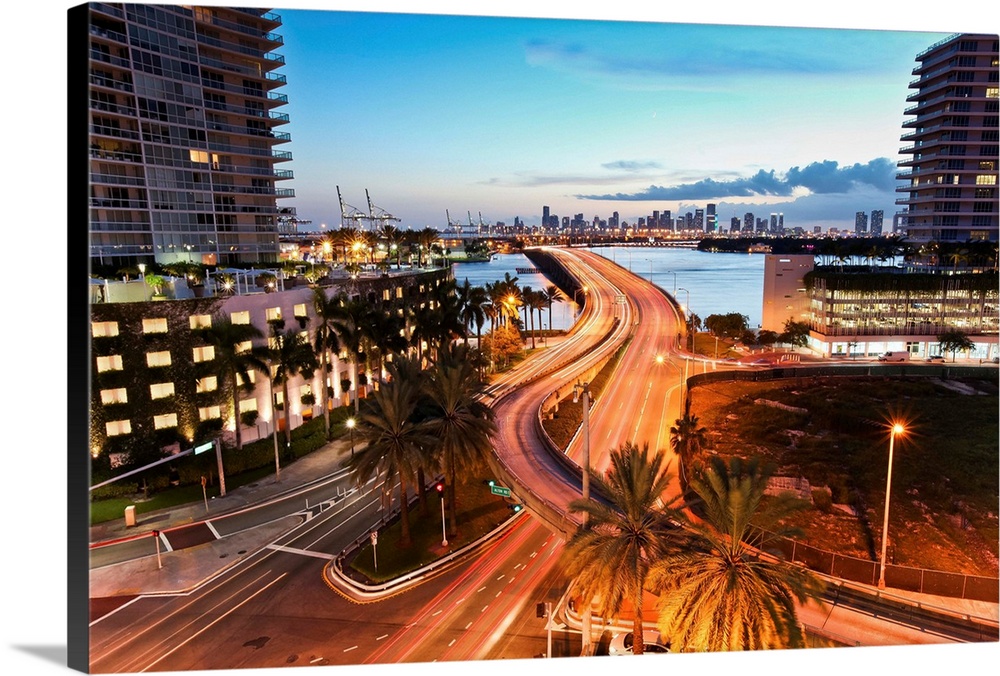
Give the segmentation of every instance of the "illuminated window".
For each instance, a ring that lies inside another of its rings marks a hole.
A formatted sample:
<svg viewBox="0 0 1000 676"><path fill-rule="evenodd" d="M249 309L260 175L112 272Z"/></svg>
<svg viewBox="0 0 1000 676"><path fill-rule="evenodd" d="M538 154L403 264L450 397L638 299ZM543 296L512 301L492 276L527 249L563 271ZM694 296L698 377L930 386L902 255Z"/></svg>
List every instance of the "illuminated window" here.
<svg viewBox="0 0 1000 676"><path fill-rule="evenodd" d="M220 406L216 405L215 406L211 406L199 408L199 420L203 421L208 420L221 418L221 411Z"/></svg>
<svg viewBox="0 0 1000 676"><path fill-rule="evenodd" d="M190 323L191 330L210 328L212 324L211 315L191 315L189 319Z"/></svg>
<svg viewBox="0 0 1000 676"><path fill-rule="evenodd" d="M257 411L257 402L256 398L248 398L240 401L239 407L241 413L248 411Z"/></svg>
<svg viewBox="0 0 1000 676"><path fill-rule="evenodd" d="M155 333L166 333L168 330L166 318L154 318L150 319L143 319L143 332L148 334Z"/></svg>
<svg viewBox="0 0 1000 676"><path fill-rule="evenodd" d="M199 393L215 391L218 389L217 376L210 376L196 380L196 392Z"/></svg>
<svg viewBox="0 0 1000 676"><path fill-rule="evenodd" d="M173 396L175 392L174 383L170 382L166 383L159 383L150 385L151 398L155 400Z"/></svg>
<svg viewBox="0 0 1000 676"><path fill-rule="evenodd" d="M271 308L267 308L265 311L265 317L268 322L273 321L279 320L282 318L281 311L281 307L275 307Z"/></svg>
<svg viewBox="0 0 1000 676"><path fill-rule="evenodd" d="M118 371L123 369L122 363L122 359L120 355L109 355L111 356L97 357L97 372Z"/></svg>
<svg viewBox="0 0 1000 676"><path fill-rule="evenodd" d="M307 308L306 304L298 304L293 306L293 313L295 317L307 317Z"/></svg>
<svg viewBox="0 0 1000 676"><path fill-rule="evenodd" d="M115 389L101 390L100 394L101 398L102 404L112 404L127 403L127 392L125 388L117 388Z"/></svg>
<svg viewBox="0 0 1000 676"><path fill-rule="evenodd" d="M193 150L193 148L190 152L190 160L191 162L208 164L209 159L209 154L205 151Z"/></svg>
<svg viewBox="0 0 1000 676"><path fill-rule="evenodd" d="M997 177L992 175L976 175L976 185L995 185L997 182Z"/></svg>
<svg viewBox="0 0 1000 676"><path fill-rule="evenodd" d="M234 324L250 324L250 318L249 311L243 311L239 312L233 312L231 315L231 322Z"/></svg>
<svg viewBox="0 0 1000 676"><path fill-rule="evenodd" d="M196 363L210 361L215 358L214 350L214 346L208 345L210 346L205 346L193 348L193 361Z"/></svg>
<svg viewBox="0 0 1000 676"><path fill-rule="evenodd" d="M175 427L177 426L177 413L170 413L168 414L158 415L153 418L155 429L165 429Z"/></svg>
<svg viewBox="0 0 1000 676"><path fill-rule="evenodd" d="M130 420L121 420L117 421L111 421L106 423L106 432L109 437L132 433L131 432Z"/></svg>
<svg viewBox="0 0 1000 676"><path fill-rule="evenodd" d="M119 335L118 327L118 323L112 321L110 322L92 322L92 337L111 337Z"/></svg>
<svg viewBox="0 0 1000 676"><path fill-rule="evenodd" d="M235 345L235 351L238 353L244 353L250 351L252 348L252 341L244 341Z"/></svg>
<svg viewBox="0 0 1000 676"><path fill-rule="evenodd" d="M247 373L247 377L246 381L240 374L237 374L237 385L240 387L245 387L247 381L251 384L255 384L255 377L256 371L250 369Z"/></svg>
<svg viewBox="0 0 1000 676"><path fill-rule="evenodd" d="M147 353L147 366L152 367L158 367L169 366L171 363L170 351L161 351L157 352Z"/></svg>

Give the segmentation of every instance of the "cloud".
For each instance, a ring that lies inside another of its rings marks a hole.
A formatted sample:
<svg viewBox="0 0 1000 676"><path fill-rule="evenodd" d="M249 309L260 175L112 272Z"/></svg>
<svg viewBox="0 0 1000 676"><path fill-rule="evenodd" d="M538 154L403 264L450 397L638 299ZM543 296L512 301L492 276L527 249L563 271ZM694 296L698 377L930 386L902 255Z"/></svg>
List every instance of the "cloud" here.
<svg viewBox="0 0 1000 676"><path fill-rule="evenodd" d="M650 161L621 160L602 164L602 168L613 170L622 170L632 172L642 171L650 169L659 169L662 165L656 162Z"/></svg>
<svg viewBox="0 0 1000 676"><path fill-rule="evenodd" d="M795 197L807 194L841 194L850 192L862 186L869 186L878 190L891 191L895 188L895 163L887 158L877 158L865 164L858 163L841 167L836 161L828 160L813 163L801 168L796 166L781 174L774 170L767 171L761 170L752 176L723 181L707 178L690 183L668 186L652 185L638 192L595 195L576 194L578 199L633 201L696 200L762 196Z"/></svg>

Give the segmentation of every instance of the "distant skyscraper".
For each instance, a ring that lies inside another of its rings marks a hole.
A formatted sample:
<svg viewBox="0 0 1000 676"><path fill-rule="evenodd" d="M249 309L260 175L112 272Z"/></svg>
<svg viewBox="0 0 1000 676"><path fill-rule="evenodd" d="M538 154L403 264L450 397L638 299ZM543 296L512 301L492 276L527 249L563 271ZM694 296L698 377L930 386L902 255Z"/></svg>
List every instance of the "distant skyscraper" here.
<svg viewBox="0 0 1000 676"><path fill-rule="evenodd" d="M778 217L778 231L783 233L784 229L783 216L783 212L779 212Z"/></svg>
<svg viewBox="0 0 1000 676"><path fill-rule="evenodd" d="M543 206L543 211L541 224L543 228L549 228L551 224L550 221L550 206Z"/></svg>
<svg viewBox="0 0 1000 676"><path fill-rule="evenodd" d="M958 34L935 44L915 56L918 66L911 71L917 78L908 85L915 91L908 96L903 127L901 155L897 179L906 182L900 189L909 188L901 225L910 239L917 241L962 241L979 239L997 241L1000 230L1000 214L997 207L998 159L998 83L997 78L998 40L996 35Z"/></svg>
<svg viewBox="0 0 1000 676"><path fill-rule="evenodd" d="M866 213L862 211L856 212L855 226L854 231L856 236L863 236L867 234L868 226L868 217Z"/></svg>
<svg viewBox="0 0 1000 676"><path fill-rule="evenodd" d="M755 218L753 212L746 212L743 219L743 230L749 232L753 232L755 224Z"/></svg>
<svg viewBox="0 0 1000 676"><path fill-rule="evenodd" d="M870 218L870 233L874 236L881 236L883 229L883 210L872 210Z"/></svg>
<svg viewBox="0 0 1000 676"><path fill-rule="evenodd" d="M218 265L278 260L279 220L295 221L294 208L278 209L277 198L294 197L293 189L276 187L279 182L292 178L292 171L277 169L292 156L279 147L292 139L279 128L290 121L286 113L277 112L288 100L279 90L285 83L283 55L274 52L282 45L280 16L265 9L110 3L89 3L89 53L77 55L89 70L90 254L95 263L117 265L188 262Z"/></svg>
<svg viewBox="0 0 1000 676"><path fill-rule="evenodd" d="M694 217L693 228L700 231L704 231L704 209L696 208Z"/></svg>
<svg viewBox="0 0 1000 676"><path fill-rule="evenodd" d="M706 207L706 232L715 232L717 228L716 204L710 202Z"/></svg>
<svg viewBox="0 0 1000 676"><path fill-rule="evenodd" d="M740 218L734 215L731 219L730 226L730 233L738 233L741 228L741 222Z"/></svg>
<svg viewBox="0 0 1000 676"><path fill-rule="evenodd" d="M772 234L777 233L778 229L777 213L770 213L770 219L769 230Z"/></svg>

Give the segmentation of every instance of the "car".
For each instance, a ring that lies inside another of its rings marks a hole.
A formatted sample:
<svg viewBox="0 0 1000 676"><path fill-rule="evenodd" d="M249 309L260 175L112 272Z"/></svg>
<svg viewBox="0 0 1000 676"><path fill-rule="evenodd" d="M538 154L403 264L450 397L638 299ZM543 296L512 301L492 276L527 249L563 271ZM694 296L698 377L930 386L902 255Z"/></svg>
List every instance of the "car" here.
<svg viewBox="0 0 1000 676"><path fill-rule="evenodd" d="M753 366L773 366L774 362L771 360L763 358L759 358L749 363Z"/></svg>
<svg viewBox="0 0 1000 676"><path fill-rule="evenodd" d="M608 655L633 655L634 634L631 631L614 634L609 642ZM670 646L669 642L663 642L660 635L657 631L648 630L643 632L643 654L661 654L670 652Z"/></svg>
<svg viewBox="0 0 1000 676"><path fill-rule="evenodd" d="M925 362L936 363L943 363L946 359L941 355L933 355L926 358Z"/></svg>

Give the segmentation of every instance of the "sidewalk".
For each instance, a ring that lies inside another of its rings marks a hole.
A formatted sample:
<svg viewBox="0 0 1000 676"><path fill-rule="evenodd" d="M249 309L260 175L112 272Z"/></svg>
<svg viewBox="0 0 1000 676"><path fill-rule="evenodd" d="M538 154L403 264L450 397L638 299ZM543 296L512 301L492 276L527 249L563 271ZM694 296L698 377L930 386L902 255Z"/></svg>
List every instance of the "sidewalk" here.
<svg viewBox="0 0 1000 676"><path fill-rule="evenodd" d="M160 551L160 568L155 555L90 570L90 599L136 596L140 594L171 593L189 590L254 553L300 522L297 517L289 516L281 521L235 534L177 552ZM210 513L206 516L204 502L200 501L167 509L138 515L136 527L127 527L123 517L90 528L90 544L146 535L151 537L152 530L165 530L222 516L271 499L339 470L350 456L350 441L338 439L280 469L280 481L275 481L274 473L258 482L227 491L226 497L218 497L210 501Z"/></svg>

